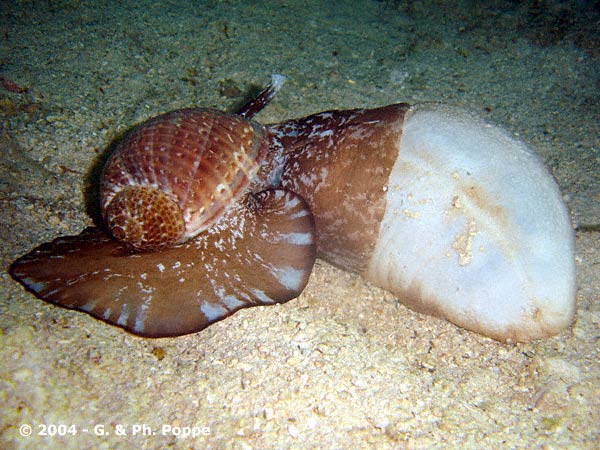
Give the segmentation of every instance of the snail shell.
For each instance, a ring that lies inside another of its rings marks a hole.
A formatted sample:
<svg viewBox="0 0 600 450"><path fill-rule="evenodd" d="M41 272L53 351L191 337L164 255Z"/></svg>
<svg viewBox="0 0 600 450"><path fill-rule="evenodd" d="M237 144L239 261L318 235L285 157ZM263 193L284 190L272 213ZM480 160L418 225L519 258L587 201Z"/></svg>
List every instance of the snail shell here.
<svg viewBox="0 0 600 450"><path fill-rule="evenodd" d="M102 214L112 235L137 250L155 250L184 242L210 227L220 218L231 204L240 198L249 186L265 157L268 143L262 127L241 117L209 109L184 109L167 113L151 119L137 127L120 143L105 165L100 189Z"/></svg>

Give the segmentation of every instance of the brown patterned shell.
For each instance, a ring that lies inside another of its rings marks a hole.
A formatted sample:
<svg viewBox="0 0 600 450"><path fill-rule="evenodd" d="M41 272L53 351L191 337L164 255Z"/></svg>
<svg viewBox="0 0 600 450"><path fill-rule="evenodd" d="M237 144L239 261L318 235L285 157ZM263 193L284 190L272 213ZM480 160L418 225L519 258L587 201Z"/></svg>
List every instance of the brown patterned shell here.
<svg viewBox="0 0 600 450"><path fill-rule="evenodd" d="M101 207L104 218L113 236L139 250L151 250L184 242L214 224L236 200L242 196L256 174L266 155L268 144L262 127L241 117L210 109L194 108L173 111L151 119L135 128L116 149L105 165L101 186Z"/></svg>

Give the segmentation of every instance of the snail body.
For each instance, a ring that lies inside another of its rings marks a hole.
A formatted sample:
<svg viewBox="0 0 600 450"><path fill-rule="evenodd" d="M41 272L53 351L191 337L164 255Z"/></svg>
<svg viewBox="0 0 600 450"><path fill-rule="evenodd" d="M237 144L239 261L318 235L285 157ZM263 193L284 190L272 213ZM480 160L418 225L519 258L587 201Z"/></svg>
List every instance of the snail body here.
<svg viewBox="0 0 600 450"><path fill-rule="evenodd" d="M81 310L142 336L170 336L198 331L244 307L284 302L300 294L308 279L316 254L343 269L359 273L372 283L390 291L414 309L448 319L458 325L502 341L527 341L555 334L571 323L575 292L572 229L556 183L532 150L500 129L466 113L443 106L395 104L379 108L324 112L263 127L249 120L278 92L282 79L274 78L271 85L234 115L203 109L186 109L165 114L136 127L108 160L102 180L101 206L111 238L99 228L43 245L14 263L10 273L36 295L57 304Z"/></svg>

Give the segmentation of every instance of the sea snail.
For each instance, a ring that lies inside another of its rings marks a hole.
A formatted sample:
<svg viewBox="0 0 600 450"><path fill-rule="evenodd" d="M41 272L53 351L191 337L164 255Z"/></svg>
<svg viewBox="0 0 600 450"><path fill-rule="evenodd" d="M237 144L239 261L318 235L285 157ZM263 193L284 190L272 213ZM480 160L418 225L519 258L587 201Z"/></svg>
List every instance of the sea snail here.
<svg viewBox="0 0 600 450"><path fill-rule="evenodd" d="M455 324L502 341L527 341L556 334L572 322L575 299L574 238L569 216L555 181L531 149L504 131L468 113L444 106L395 104L379 108L325 112L264 127L250 120L276 93L284 79L275 75L268 88L233 115L205 109L187 109L164 114L139 125L125 138L105 167L101 193L103 214L115 240L96 228L43 245L13 263L10 273L38 297L66 307L79 309L140 335L158 337L196 332L244 307L287 301L300 293L307 282L316 254L339 267L359 273L372 283L390 291L413 309L448 319ZM160 213L150 209L151 202L161 205Z"/></svg>
<svg viewBox="0 0 600 450"><path fill-rule="evenodd" d="M62 237L41 246L12 265L11 274L38 297L60 305L81 310L136 334L151 337L174 336L198 331L244 307L288 301L298 296L308 281L315 259L315 233L313 217L305 201L298 194L271 187L261 187L256 174L267 155L268 141L265 128L245 118L262 102L266 103L279 87L275 83L242 109L240 116L207 109L187 109L171 112L149 120L132 130L118 146L105 164L101 182L101 207L106 226L114 239L98 228L88 228L79 235Z"/></svg>

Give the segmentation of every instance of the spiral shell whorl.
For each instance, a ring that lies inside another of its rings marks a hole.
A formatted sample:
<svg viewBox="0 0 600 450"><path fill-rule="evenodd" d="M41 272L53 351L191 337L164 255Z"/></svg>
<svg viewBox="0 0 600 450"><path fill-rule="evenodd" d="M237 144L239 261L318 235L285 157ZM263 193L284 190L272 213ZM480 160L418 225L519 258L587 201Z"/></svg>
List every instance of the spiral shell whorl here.
<svg viewBox="0 0 600 450"><path fill-rule="evenodd" d="M185 224L181 211L178 204L161 191L157 189L140 186L128 186L118 192L109 205L106 214L106 222L112 234L116 239L127 242L134 250L155 250L180 243L184 240Z"/></svg>
<svg viewBox="0 0 600 450"><path fill-rule="evenodd" d="M240 117L209 109L196 108L173 111L149 120L133 130L112 154L104 169L101 190L101 208L109 229L116 238L126 242L138 250L150 250L183 242L208 228L220 218L233 202L241 197L250 184L266 155L267 143L262 127ZM160 210L152 213L150 204L156 204Z"/></svg>

